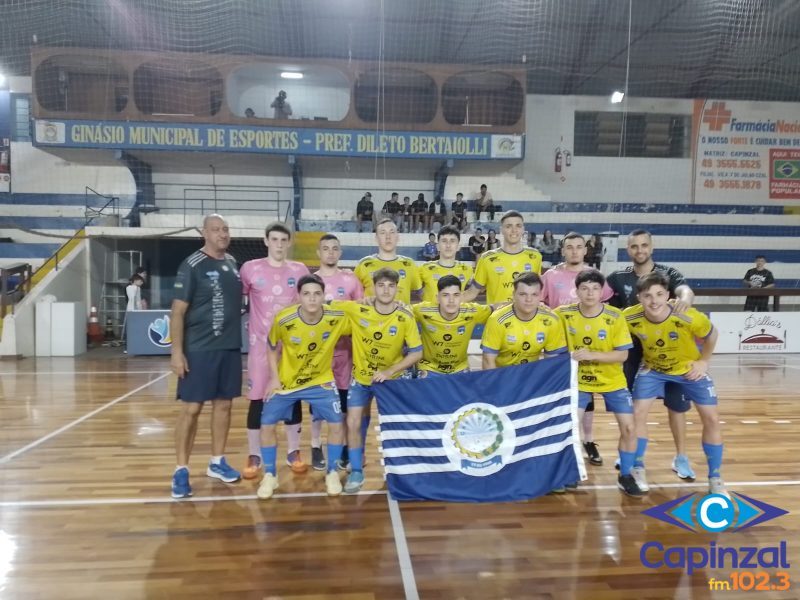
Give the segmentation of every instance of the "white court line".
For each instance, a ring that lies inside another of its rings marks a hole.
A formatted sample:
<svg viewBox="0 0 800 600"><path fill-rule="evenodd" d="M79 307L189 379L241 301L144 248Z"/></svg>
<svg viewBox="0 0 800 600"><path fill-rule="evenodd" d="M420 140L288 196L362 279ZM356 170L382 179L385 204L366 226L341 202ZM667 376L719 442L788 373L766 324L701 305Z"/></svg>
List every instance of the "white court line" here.
<svg viewBox="0 0 800 600"><path fill-rule="evenodd" d="M387 499L394 535L406 600L419 600L419 594L417 588L411 560L404 528L400 511L397 501L387 494Z"/></svg>
<svg viewBox="0 0 800 600"><path fill-rule="evenodd" d="M41 375L91 375L134 374L148 374L163 373L163 369L159 369L155 370L130 370L108 371L40 371L32 372L22 371L0 372L0 375L4 376L23 375L32 375L36 376Z"/></svg>
<svg viewBox="0 0 800 600"><path fill-rule="evenodd" d="M237 501L248 501L255 500L262 503L255 494L246 495L224 496L192 497L180 499L174 499L165 494L164 496L145 498L98 498L67 500L38 500L6 501L0 502L0 508L47 508L118 505L171 504L178 503L199 503ZM271 499L289 499L323 497L329 497L327 493L321 492L309 492L307 493L291 493L275 494ZM342 496L357 496L387 495L386 490L377 490L373 491L361 491L355 494L347 494Z"/></svg>
<svg viewBox="0 0 800 600"><path fill-rule="evenodd" d="M4 464L31 449L36 447L70 429L103 411L111 407L168 376L172 372L163 372L160 376L115 399L101 406L54 431L38 439L15 451L0 458L0 465Z"/></svg>
<svg viewBox="0 0 800 600"><path fill-rule="evenodd" d="M756 487L779 486L787 486L800 485L800 480L780 480L776 481L743 481L735 482L725 481L725 485L729 490L738 487ZM680 483L672 483L656 484L648 482L650 488L660 488L664 489L671 488L708 488L708 482ZM577 490L605 490L618 489L617 485L613 484L605 485L586 485L580 484Z"/></svg>

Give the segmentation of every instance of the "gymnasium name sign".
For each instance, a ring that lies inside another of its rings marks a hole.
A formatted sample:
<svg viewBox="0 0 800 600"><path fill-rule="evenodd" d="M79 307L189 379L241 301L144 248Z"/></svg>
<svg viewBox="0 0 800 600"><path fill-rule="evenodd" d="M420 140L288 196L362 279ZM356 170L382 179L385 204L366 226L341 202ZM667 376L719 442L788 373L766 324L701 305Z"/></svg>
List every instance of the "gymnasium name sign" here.
<svg viewBox="0 0 800 600"><path fill-rule="evenodd" d="M168 123L68 121L35 120L35 145L43 147L94 148L129 150L155 150L229 152L317 156L388 157L393 158L488 159L521 159L525 153L523 136L474 133L418 132L377 132L360 130L339 130L308 128L248 127Z"/></svg>

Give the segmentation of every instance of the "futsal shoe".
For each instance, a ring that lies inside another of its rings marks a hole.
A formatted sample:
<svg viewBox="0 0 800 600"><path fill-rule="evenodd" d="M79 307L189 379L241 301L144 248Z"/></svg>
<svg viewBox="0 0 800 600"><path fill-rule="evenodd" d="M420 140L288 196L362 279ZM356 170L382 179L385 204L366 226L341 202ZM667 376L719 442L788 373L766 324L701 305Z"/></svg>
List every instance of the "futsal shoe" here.
<svg viewBox="0 0 800 600"><path fill-rule="evenodd" d="M589 461L592 465L599 466L603 465L603 460L599 453L597 445L593 440L589 442L584 442L583 446L588 456Z"/></svg>
<svg viewBox="0 0 800 600"><path fill-rule="evenodd" d="M192 496L192 489L189 480L189 471L186 467L177 469L173 475L172 482L172 489L171 493L172 497L178 499Z"/></svg>
<svg viewBox="0 0 800 600"><path fill-rule="evenodd" d="M672 465L672 470L682 479L695 480L695 473L691 467L687 455L676 455L673 460Z"/></svg>
<svg viewBox="0 0 800 600"><path fill-rule="evenodd" d="M213 478L218 479L226 483L233 483L239 481L241 477L240 473L228 465L224 457L223 457L218 464L211 463L210 461L207 470L207 476Z"/></svg>
<svg viewBox="0 0 800 600"><path fill-rule="evenodd" d="M572 482L574 483L565 484L564 488L568 491L577 491L578 489L579 483L577 482Z"/></svg>
<svg viewBox="0 0 800 600"><path fill-rule="evenodd" d="M646 472L644 467L632 467L631 474L639 488L643 492L648 492L650 489L646 479Z"/></svg>
<svg viewBox="0 0 800 600"><path fill-rule="evenodd" d="M565 494L566 492L566 487L562 486L560 487L554 488L548 493L551 494Z"/></svg>
<svg viewBox="0 0 800 600"><path fill-rule="evenodd" d="M317 471L322 471L326 470L326 465L327 465L324 453L321 447L312 447L312 468Z"/></svg>
<svg viewBox="0 0 800 600"><path fill-rule="evenodd" d="M349 471L350 467L350 462L343 459L337 459L335 463L336 469L339 471L346 472L344 471Z"/></svg>
<svg viewBox="0 0 800 600"><path fill-rule="evenodd" d="M337 496L341 494L343 490L342 484L338 474L335 470L327 473L326 478L325 476L326 491L329 496Z"/></svg>
<svg viewBox="0 0 800 600"><path fill-rule="evenodd" d="M713 477L709 479L709 494L719 494L724 496L729 499L731 499L730 493L728 492L724 482L720 477Z"/></svg>
<svg viewBox="0 0 800 600"><path fill-rule="evenodd" d="M271 498L274 492L279 486L277 476L267 472L262 479L257 490L256 494L258 498L266 500Z"/></svg>
<svg viewBox="0 0 800 600"><path fill-rule="evenodd" d="M634 478L632 474L626 475L620 475L618 477L618 488L627 495L636 498L641 498L646 494L642 491Z"/></svg>
<svg viewBox="0 0 800 600"><path fill-rule="evenodd" d="M308 465L302 461L301 455L299 450L296 450L287 455L287 464L295 474L302 474L308 472Z"/></svg>
<svg viewBox="0 0 800 600"><path fill-rule="evenodd" d="M242 474L243 478L249 480L255 479L262 473L261 462L261 457L254 455L249 455L246 467L243 469Z"/></svg>
<svg viewBox="0 0 800 600"><path fill-rule="evenodd" d="M344 488L345 493L351 494L360 491L363 486L364 482L364 476L362 471L352 471L346 481Z"/></svg>

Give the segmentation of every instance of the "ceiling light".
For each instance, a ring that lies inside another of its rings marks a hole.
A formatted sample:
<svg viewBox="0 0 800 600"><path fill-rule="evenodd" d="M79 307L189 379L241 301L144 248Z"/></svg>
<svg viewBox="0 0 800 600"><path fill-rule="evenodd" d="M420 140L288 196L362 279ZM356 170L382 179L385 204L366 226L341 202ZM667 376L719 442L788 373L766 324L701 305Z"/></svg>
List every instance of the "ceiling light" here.
<svg viewBox="0 0 800 600"><path fill-rule="evenodd" d="M288 79L302 79L304 75L300 72L281 72L281 78Z"/></svg>
<svg viewBox="0 0 800 600"><path fill-rule="evenodd" d="M611 96L610 102L614 104L621 103L625 95L624 92L618 91L614 91Z"/></svg>

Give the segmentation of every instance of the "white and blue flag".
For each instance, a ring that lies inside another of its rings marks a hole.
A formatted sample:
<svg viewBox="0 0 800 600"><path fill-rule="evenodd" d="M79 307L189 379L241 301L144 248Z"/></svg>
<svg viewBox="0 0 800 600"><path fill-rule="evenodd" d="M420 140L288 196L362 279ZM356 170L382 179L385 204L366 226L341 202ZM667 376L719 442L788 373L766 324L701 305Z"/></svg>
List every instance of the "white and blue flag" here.
<svg viewBox="0 0 800 600"><path fill-rule="evenodd" d="M411 380L396 380L373 386L378 403L381 442L389 491L397 500L433 500L467 502L515 501L540 496L554 489L586 478L578 434L576 369L568 354L531 363L489 370Z"/></svg>

